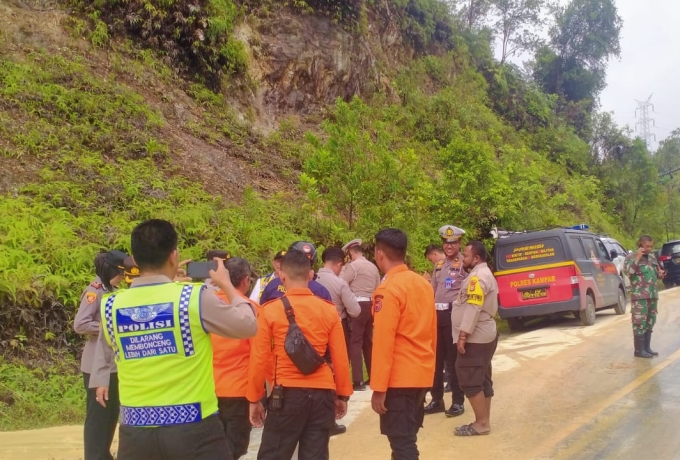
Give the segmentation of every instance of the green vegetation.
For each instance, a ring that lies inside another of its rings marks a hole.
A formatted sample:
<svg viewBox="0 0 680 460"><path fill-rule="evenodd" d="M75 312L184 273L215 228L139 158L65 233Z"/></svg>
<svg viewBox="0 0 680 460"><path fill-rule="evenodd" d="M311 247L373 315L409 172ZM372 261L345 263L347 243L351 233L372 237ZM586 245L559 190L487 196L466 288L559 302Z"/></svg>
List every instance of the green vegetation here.
<svg viewBox="0 0 680 460"><path fill-rule="evenodd" d="M460 10L450 10L442 0L287 0L129 1L77 0L66 26L72 36L90 40L48 49L7 46L0 34L0 165L13 165L20 185L0 195L0 347L5 358L24 358L34 353L77 353L82 341L70 331L81 292L93 276L92 259L99 249L129 249L129 231L140 221L152 217L170 219L180 231L182 256L200 260L207 249L224 248L251 261L264 273L272 254L298 238L308 238L322 248L359 236L369 241L377 230L388 225L406 229L411 240L410 263L419 272L430 266L422 256L423 247L437 239L436 230L447 221L467 229L468 237L490 241L490 228L532 229L585 222L629 245L640 232L651 233L658 241L676 235L680 179L666 176L659 181L658 173L680 166L680 132L663 142L656 157L603 114L592 113L609 57L618 53L618 17L605 0L580 0L559 12L549 43L537 50L533 79L512 65L494 60L490 45L493 32L506 38L503 60L517 47L529 51L536 43L535 37L519 36L519 29L535 23L542 1L471 0ZM367 34L366 21L394 21L415 58L388 70L393 94L373 93L338 101L320 116L296 123L296 113L279 121L279 129L265 137L255 133L248 115L239 119L222 92L252 90L259 82L248 81L246 51L232 33L247 14L275 21L277 8L308 14L325 14L355 34ZM0 429L23 427L23 419L49 423L80 420L83 394L72 365L57 369L31 360L28 369L0 360ZM182 131L234 155L247 153L255 166L274 157L282 161L267 168L288 182L289 189L261 196L249 188L233 203L186 171L186 147L172 140L175 129L164 110L173 103L175 91L196 107ZM47 416L56 394L69 399L68 410ZM502 15L492 30L483 25L489 8ZM569 33L579 37L580 48L564 42Z"/></svg>
<svg viewBox="0 0 680 460"><path fill-rule="evenodd" d="M34 429L61 424L79 424L84 420L85 403L82 376L75 372L77 368L72 360L66 364L56 360L40 369L30 370L21 365L8 363L0 356L0 431L9 430Z"/></svg>

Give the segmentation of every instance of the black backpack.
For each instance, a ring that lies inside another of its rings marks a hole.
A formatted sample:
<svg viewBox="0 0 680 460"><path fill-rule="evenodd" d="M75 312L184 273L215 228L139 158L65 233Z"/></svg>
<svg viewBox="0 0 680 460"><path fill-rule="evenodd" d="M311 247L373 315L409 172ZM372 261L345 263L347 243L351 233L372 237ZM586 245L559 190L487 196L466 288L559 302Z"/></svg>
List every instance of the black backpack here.
<svg viewBox="0 0 680 460"><path fill-rule="evenodd" d="M295 321L295 315L292 307L286 296L281 298L289 324L289 326L284 343L284 349L291 360L303 375L310 375L317 371L326 361L314 348L309 342Z"/></svg>

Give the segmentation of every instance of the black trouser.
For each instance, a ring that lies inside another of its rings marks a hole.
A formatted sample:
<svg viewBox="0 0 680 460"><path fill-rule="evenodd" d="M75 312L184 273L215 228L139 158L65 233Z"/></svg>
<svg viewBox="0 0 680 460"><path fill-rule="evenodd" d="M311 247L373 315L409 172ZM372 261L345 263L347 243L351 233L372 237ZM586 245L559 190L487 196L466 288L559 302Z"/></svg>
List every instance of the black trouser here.
<svg viewBox="0 0 680 460"><path fill-rule="evenodd" d="M410 388L388 388L386 395L385 405L387 412L380 416L380 426L381 434L386 435L390 444L392 452L392 460L419 460L419 453L417 447L417 434L423 423L424 415L424 401L428 389Z"/></svg>
<svg viewBox="0 0 680 460"><path fill-rule="evenodd" d="M350 353L349 357L351 362L353 383L359 383L364 380L362 361L362 354L365 362L367 371L370 379L373 329L372 302L368 301L358 302L361 308L359 316L350 320L351 329L350 342Z"/></svg>
<svg viewBox="0 0 680 460"><path fill-rule="evenodd" d="M96 389L89 389L90 374L83 372L83 379L85 388L87 393L86 400L86 415L84 427L84 460L113 460L110 450L118 421L119 413L119 405L118 378L117 373L110 373L109 390L109 399L106 403L106 407L102 407L96 400Z"/></svg>
<svg viewBox="0 0 680 460"><path fill-rule="evenodd" d="M341 320L341 322L343 329L347 351L348 357L350 356L350 341L351 333L350 329L349 318L345 318Z"/></svg>
<svg viewBox="0 0 680 460"><path fill-rule="evenodd" d="M451 313L451 309L437 312L437 320L438 324L437 333L437 345L434 381L431 391L432 400L443 400L444 390L444 366L447 365L449 386L451 388L453 404L464 404L464 394L460 388L455 368L457 353L457 348L452 336Z"/></svg>
<svg viewBox="0 0 680 460"><path fill-rule="evenodd" d="M218 398L219 412L219 418L224 426L224 430L227 440L228 451L225 460L236 460L247 453L252 428L249 419L249 401L244 397Z"/></svg>
<svg viewBox="0 0 680 460"><path fill-rule="evenodd" d="M196 423L152 428L121 425L120 430L118 460L224 460L227 453L227 443L224 432L224 428L217 415L212 415Z"/></svg>
<svg viewBox="0 0 680 460"><path fill-rule="evenodd" d="M268 411L257 460L290 460L299 442L298 460L329 460L329 430L335 425L335 407L336 393L332 390L291 388L284 388L283 397L283 405L281 409Z"/></svg>

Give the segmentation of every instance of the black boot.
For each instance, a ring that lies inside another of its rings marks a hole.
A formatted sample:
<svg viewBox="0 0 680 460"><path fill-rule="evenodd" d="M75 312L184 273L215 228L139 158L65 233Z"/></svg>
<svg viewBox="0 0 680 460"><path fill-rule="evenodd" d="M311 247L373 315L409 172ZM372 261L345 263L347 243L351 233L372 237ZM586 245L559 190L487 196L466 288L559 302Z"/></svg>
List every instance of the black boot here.
<svg viewBox="0 0 680 460"><path fill-rule="evenodd" d="M634 335L634 343L635 349L634 356L641 358L652 358L653 356L645 350L645 335Z"/></svg>
<svg viewBox="0 0 680 460"><path fill-rule="evenodd" d="M659 354L658 352L652 351L650 347L652 331L650 330L645 333L644 338L645 336L645 345L644 350L648 353L654 356L658 356Z"/></svg>

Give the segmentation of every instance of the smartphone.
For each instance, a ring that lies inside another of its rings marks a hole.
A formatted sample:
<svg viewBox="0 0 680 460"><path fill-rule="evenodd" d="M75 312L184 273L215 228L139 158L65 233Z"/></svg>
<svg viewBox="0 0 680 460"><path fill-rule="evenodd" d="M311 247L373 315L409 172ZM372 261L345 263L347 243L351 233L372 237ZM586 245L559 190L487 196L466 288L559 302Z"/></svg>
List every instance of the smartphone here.
<svg viewBox="0 0 680 460"><path fill-rule="evenodd" d="M217 270L217 261L211 261L209 262L189 262L187 266L187 276L195 280L202 280L210 278L209 270Z"/></svg>

